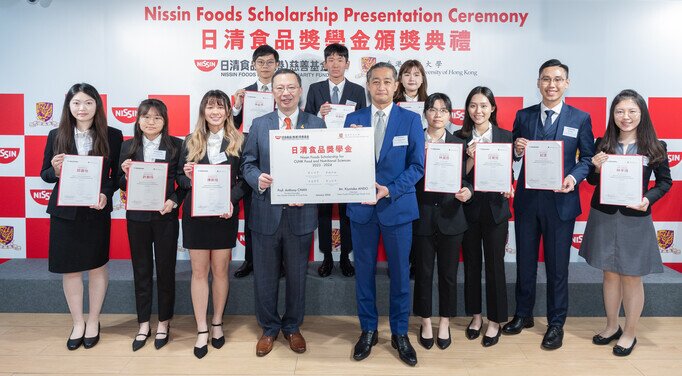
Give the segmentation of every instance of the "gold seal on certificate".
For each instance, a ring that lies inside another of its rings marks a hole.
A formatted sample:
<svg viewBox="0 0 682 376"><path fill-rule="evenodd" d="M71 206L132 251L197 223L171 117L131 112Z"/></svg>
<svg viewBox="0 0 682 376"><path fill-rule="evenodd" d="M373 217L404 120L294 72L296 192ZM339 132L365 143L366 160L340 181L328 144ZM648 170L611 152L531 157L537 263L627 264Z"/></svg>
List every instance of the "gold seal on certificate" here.
<svg viewBox="0 0 682 376"><path fill-rule="evenodd" d="M231 165L221 165L195 164L193 169L192 184L192 200L191 217L212 216L218 216L230 212L231 182Z"/></svg>
<svg viewBox="0 0 682 376"><path fill-rule="evenodd" d="M366 128L274 130L270 130L270 174L273 179L271 190L271 203L276 204L301 203L305 204L330 203L371 202L376 201L375 178L374 129Z"/></svg>
<svg viewBox="0 0 682 376"><path fill-rule="evenodd" d="M600 176L600 203L610 205L619 205L623 206L632 205L638 205L642 202L643 196L643 157L639 155L608 155L608 159L602 164Z"/></svg>
<svg viewBox="0 0 682 376"><path fill-rule="evenodd" d="M331 110L324 118L325 123L327 128L339 129L344 127L345 120L347 115L355 111L355 105L330 104Z"/></svg>
<svg viewBox="0 0 682 376"><path fill-rule="evenodd" d="M425 161L424 191L430 192L457 193L461 189L462 177L462 167L463 145L450 143L428 143L426 150Z"/></svg>
<svg viewBox="0 0 682 376"><path fill-rule="evenodd" d="M248 133L254 119L272 112L274 108L274 97L272 93L270 92L245 91L243 103L243 132Z"/></svg>
<svg viewBox="0 0 682 376"><path fill-rule="evenodd" d="M474 190L480 192L498 192L505 193L511 191L512 173L512 144L508 143L479 143L476 143L474 167Z"/></svg>
<svg viewBox="0 0 682 376"><path fill-rule="evenodd" d="M524 162L525 174L525 189L551 190L558 190L562 188L563 180L563 141L551 141L528 141L525 150Z"/></svg>
<svg viewBox="0 0 682 376"><path fill-rule="evenodd" d="M166 199L166 191L168 167L168 163L132 162L129 169L126 192L127 193L126 210L151 211L159 211L163 210Z"/></svg>
<svg viewBox="0 0 682 376"><path fill-rule="evenodd" d="M88 156L66 155L63 161L61 175L59 181L59 190L57 204L59 206L83 206L87 207L99 204L99 195L101 191L101 182L103 162L103 157L99 156Z"/></svg>

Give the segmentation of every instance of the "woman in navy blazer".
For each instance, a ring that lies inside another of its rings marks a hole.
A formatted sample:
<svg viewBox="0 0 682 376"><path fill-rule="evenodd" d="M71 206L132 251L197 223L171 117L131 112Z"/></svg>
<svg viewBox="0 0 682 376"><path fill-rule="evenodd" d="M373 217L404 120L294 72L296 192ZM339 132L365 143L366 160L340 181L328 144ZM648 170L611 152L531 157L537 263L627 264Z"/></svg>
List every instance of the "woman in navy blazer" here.
<svg viewBox="0 0 682 376"><path fill-rule="evenodd" d="M133 138L123 143L119 160L123 161L118 176L119 188L123 191L127 190L129 170L133 161L167 163L166 200L161 211L144 211L130 210L126 212L128 234L135 285L135 292L139 329L132 345L133 351L137 351L144 346L151 333L150 324L153 290L154 263L156 265L158 308L159 320L154 344L158 350L169 341L170 320L173 316L175 299L175 271L177 251L177 240L179 232L178 207L185 195L185 190L175 186L175 179L182 141L169 135L168 113L166 105L158 99L146 99L141 102L138 108Z"/></svg>
<svg viewBox="0 0 682 376"><path fill-rule="evenodd" d="M73 321L73 328L66 345L69 350L74 350L83 345L86 349L95 346L99 340L99 318L108 283L108 271L106 265L109 259L109 246L112 208L111 199L116 188L113 180L117 175L119 153L122 140L122 131L107 126L106 113L100 95L94 87L86 83L80 83L72 86L66 94L59 127L49 132L40 177L47 183L59 183L65 154L103 156L99 204L89 207L58 206L59 184L55 185L46 210L50 214L49 267L50 272L63 274L63 289ZM83 316L83 274L88 271L89 313L87 323Z"/></svg>

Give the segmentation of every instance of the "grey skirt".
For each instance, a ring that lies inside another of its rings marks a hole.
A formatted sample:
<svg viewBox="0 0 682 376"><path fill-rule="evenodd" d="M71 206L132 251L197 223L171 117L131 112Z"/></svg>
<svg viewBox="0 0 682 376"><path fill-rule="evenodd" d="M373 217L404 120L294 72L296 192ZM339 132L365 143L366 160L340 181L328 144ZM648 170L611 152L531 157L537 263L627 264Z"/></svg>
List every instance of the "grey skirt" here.
<svg viewBox="0 0 682 376"><path fill-rule="evenodd" d="M662 261L657 241L656 234L651 215L640 217L625 216L618 211L614 214L608 214L592 208L589 215L579 253L586 260L589 265L602 270L630 276L641 276L653 273L663 273Z"/></svg>

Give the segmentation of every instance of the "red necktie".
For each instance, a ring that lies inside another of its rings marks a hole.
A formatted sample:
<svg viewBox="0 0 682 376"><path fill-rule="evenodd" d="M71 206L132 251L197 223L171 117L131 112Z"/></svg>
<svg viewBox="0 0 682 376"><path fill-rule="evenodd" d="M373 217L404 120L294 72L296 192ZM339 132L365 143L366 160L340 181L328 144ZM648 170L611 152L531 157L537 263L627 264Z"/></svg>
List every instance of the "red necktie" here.
<svg viewBox="0 0 682 376"><path fill-rule="evenodd" d="M284 121L285 125L285 128L283 129L290 130L292 129L291 124L291 119L289 117L285 117Z"/></svg>

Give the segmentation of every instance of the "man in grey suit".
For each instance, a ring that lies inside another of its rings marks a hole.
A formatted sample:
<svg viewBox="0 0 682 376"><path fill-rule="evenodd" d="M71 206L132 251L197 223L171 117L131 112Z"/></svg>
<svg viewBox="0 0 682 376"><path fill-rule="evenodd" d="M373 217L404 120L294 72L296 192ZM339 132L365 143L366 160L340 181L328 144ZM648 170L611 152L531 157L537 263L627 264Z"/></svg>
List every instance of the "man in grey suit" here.
<svg viewBox="0 0 682 376"><path fill-rule="evenodd" d="M257 320L263 331L256 348L256 355L265 356L270 352L280 330L288 341L291 349L298 353L306 352L306 343L300 331L305 309L305 287L308 256L314 230L317 226L317 205L290 204L286 205L272 205L270 187L273 181L270 170L269 130L325 128L323 120L300 110L298 106L302 91L300 78L293 70L281 69L274 74L272 81L277 110L254 120L245 146L241 168L244 178L252 188L251 214L248 225L252 231L253 247L254 281ZM280 316L277 310L280 265L283 259L286 272L286 305L284 314Z"/></svg>

